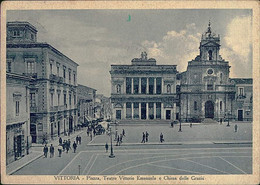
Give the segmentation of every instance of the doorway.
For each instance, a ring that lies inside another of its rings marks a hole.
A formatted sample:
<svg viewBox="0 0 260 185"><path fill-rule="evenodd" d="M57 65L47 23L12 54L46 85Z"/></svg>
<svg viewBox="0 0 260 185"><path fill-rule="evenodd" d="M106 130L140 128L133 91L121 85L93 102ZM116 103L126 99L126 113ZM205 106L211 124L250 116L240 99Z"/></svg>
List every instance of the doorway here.
<svg viewBox="0 0 260 185"><path fill-rule="evenodd" d="M146 119L146 103L141 103L141 119Z"/></svg>
<svg viewBox="0 0 260 185"><path fill-rule="evenodd" d="M213 119L214 117L214 105L212 101L207 101L205 104L205 118L209 118Z"/></svg>
<svg viewBox="0 0 260 185"><path fill-rule="evenodd" d="M243 121L243 110L238 110L238 121Z"/></svg>
<svg viewBox="0 0 260 185"><path fill-rule="evenodd" d="M171 118L171 110L166 110L166 120L170 120Z"/></svg>
<svg viewBox="0 0 260 185"><path fill-rule="evenodd" d="M121 110L116 110L116 119L120 120L121 118Z"/></svg>

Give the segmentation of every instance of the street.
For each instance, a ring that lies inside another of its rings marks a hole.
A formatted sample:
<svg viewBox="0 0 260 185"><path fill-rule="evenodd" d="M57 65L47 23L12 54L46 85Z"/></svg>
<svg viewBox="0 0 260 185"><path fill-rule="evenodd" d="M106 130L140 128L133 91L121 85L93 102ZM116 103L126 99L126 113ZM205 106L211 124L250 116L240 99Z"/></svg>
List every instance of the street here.
<svg viewBox="0 0 260 185"><path fill-rule="evenodd" d="M110 150L110 137L107 135L99 135L94 137L91 142L85 131L81 132L82 140L82 144L78 146L76 154L70 150L69 153L63 152L62 157L58 157L57 146L55 146L55 156L52 158L40 158L30 163L14 173L13 175L81 175L135 175L139 174L144 175L156 175L203 174L248 174L252 173L252 145L250 144L251 138L251 123L240 123L238 132L235 134L232 123L230 128L225 125L195 125L191 128L188 126L183 126L183 131L179 133L177 127L171 128L167 125L153 126L141 125L135 126L118 126L118 134L124 128L126 132L126 137L123 137L123 142L121 146L115 146L114 135L113 138L113 146L115 158L109 158ZM149 133L149 142L141 145L142 134L146 129ZM159 135L162 131L165 136L165 143L159 143ZM105 150L105 145L106 141L109 145L108 153ZM34 149L42 153L42 147L38 147ZM116 131L113 125L112 130Z"/></svg>

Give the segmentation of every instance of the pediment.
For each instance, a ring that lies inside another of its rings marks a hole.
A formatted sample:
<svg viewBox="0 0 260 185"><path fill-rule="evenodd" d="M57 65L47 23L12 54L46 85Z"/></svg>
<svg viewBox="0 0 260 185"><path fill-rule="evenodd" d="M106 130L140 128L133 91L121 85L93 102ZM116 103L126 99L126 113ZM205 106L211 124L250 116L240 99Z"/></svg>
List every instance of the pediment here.
<svg viewBox="0 0 260 185"><path fill-rule="evenodd" d="M202 45L204 47L216 46L220 46L221 45L213 41L210 41Z"/></svg>

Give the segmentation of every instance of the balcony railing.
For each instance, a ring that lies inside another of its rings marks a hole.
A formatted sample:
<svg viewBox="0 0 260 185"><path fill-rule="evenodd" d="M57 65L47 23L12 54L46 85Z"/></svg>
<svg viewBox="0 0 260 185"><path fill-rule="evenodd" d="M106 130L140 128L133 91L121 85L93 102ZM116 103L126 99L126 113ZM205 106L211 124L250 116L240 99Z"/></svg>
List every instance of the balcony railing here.
<svg viewBox="0 0 260 185"><path fill-rule="evenodd" d="M37 78L37 73L23 73L24 76L32 77L33 78Z"/></svg>
<svg viewBox="0 0 260 185"><path fill-rule="evenodd" d="M63 83L64 82L64 78L62 77L57 76L53 74L50 74L49 78L52 82L53 81L60 83Z"/></svg>

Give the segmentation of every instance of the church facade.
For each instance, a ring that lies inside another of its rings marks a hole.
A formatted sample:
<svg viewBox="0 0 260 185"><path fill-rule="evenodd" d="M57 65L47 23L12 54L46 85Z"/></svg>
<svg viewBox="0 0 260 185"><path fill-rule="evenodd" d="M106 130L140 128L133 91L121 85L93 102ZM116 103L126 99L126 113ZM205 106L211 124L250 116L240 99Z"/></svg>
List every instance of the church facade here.
<svg viewBox="0 0 260 185"><path fill-rule="evenodd" d="M180 74L181 83L180 98L180 116L183 121L197 121L199 122L207 118L217 120L224 119L228 115L233 115L233 109L235 97L235 86L230 81L229 75L230 71L230 67L229 62L224 60L219 53L220 49L220 37L211 32L210 22L208 28L208 29L202 36L199 49L200 49L200 54L193 60L188 62L187 70Z"/></svg>

